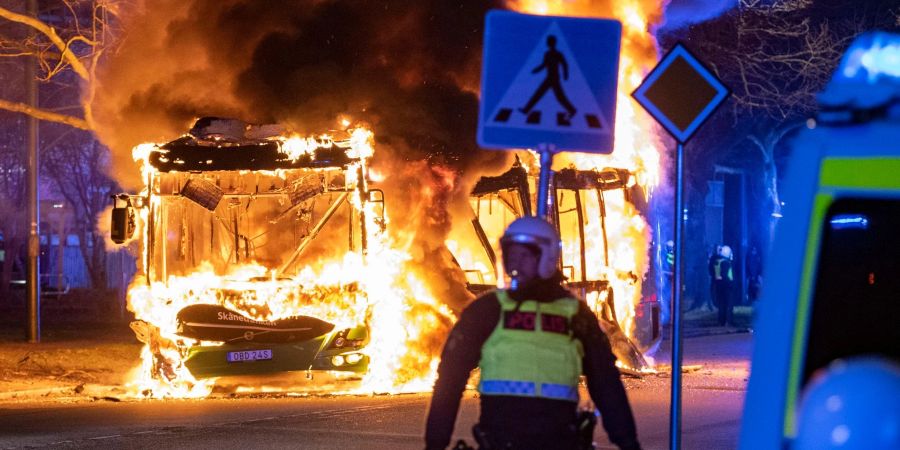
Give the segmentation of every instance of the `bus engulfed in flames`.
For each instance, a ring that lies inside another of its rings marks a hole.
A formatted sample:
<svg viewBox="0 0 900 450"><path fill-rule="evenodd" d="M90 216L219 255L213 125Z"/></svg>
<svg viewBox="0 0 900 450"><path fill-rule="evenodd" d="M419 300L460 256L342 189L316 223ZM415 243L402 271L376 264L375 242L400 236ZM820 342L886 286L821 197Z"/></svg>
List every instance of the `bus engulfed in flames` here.
<svg viewBox="0 0 900 450"><path fill-rule="evenodd" d="M146 187L139 195L117 195L112 237L120 244L133 239L141 252L138 275L129 289L128 306L137 319L131 326L144 344L143 362L133 386L145 396L208 396L216 378L275 373L320 371L362 378L359 388L372 393L426 389L433 377L435 349L424 347L422 335L445 334L454 319L451 311L433 299L425 283L404 266L410 257L394 247L384 229L388 221L381 191L368 186L367 160L373 155L372 133L363 128L340 132L346 136L287 137L276 127L249 126L239 121L201 118L188 135L163 145L144 144L135 148L134 157L142 166Z"/></svg>
<svg viewBox="0 0 900 450"><path fill-rule="evenodd" d="M371 188L368 162L374 153L372 133L364 128L348 128L329 136L299 137L274 126L252 126L235 121L204 118L186 136L162 145L142 144L134 149L134 158L141 166L145 187L138 195L117 195L113 212L112 239L140 251L138 274L129 289L127 306L137 319L131 326L145 346L133 384L136 394L155 397L203 397L224 378L279 373L315 374L326 373L360 380L355 392L428 391L434 378L441 345L454 320L454 313L430 292L427 274L418 273L409 256L385 231L390 223L381 190ZM609 155L562 154L556 158L553 218L563 238L562 268L572 287L590 303L610 337L621 364L638 371L652 370L652 360L644 357L659 340L658 305L646 300L643 287L650 265L651 228L647 222L647 202L659 180L661 145L651 119L640 113L629 96L656 61L656 45L648 26L658 20L662 9L657 0L624 0L619 2L510 0L508 6L526 13L617 18L623 23L614 152ZM506 223L533 211L537 160L524 151L522 161L506 174L484 178L470 195L468 216L454 216L453 232L445 243L461 267L472 291L504 284L495 245ZM263 389L258 382L249 382L247 389Z"/></svg>

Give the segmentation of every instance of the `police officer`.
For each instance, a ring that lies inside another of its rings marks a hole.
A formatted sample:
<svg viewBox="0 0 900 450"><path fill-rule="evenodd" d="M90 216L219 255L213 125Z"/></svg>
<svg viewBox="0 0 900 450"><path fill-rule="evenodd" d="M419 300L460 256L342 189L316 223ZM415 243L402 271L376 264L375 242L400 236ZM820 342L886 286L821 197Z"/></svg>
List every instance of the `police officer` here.
<svg viewBox="0 0 900 450"><path fill-rule="evenodd" d="M478 389L481 399L481 415L474 432L481 449L578 449L577 410L579 376L585 374L590 395L600 412L603 425L611 441L623 449L639 449L633 415L609 343L590 308L560 285L563 278L558 269L561 242L555 228L545 221L534 217L516 219L507 229L501 240L504 267L511 280L509 289L496 290L481 296L465 309L450 334L443 350L426 425L426 449L443 449L449 444L462 395L471 371L477 366L481 369Z"/></svg>
<svg viewBox="0 0 900 450"><path fill-rule="evenodd" d="M718 311L718 322L720 326L730 325L732 321L732 315L731 292L733 280L732 261L733 256L731 248L726 245L719 247L719 252L712 265L710 274L713 280L713 288L715 305Z"/></svg>

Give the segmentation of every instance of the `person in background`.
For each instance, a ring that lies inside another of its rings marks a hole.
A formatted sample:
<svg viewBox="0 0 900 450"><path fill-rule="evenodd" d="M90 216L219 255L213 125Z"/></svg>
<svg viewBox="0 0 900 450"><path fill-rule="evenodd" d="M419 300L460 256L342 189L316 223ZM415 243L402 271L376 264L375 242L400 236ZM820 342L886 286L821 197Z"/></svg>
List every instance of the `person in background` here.
<svg viewBox="0 0 900 450"><path fill-rule="evenodd" d="M695 298L690 310L704 310L713 311L712 303L715 301L715 265L721 251L721 246L718 245L710 250L708 260L708 273L710 277L709 291L708 291L707 295L697 295Z"/></svg>
<svg viewBox="0 0 900 450"><path fill-rule="evenodd" d="M588 392L599 410L603 425L611 441L621 449L640 449L633 415L607 338L601 330L596 317L585 302L577 299L560 284L564 279L559 270L560 238L554 227L543 219L528 217L512 221L500 241L504 268L510 278L509 289L499 289L482 295L465 309L451 331L443 350L426 423L426 449L444 449L449 445L462 395L471 371L480 366L479 390L481 405L480 419L473 431L480 448L485 449L590 449L592 444L593 422L584 427L577 412L579 377L586 374Z"/></svg>
<svg viewBox="0 0 900 450"><path fill-rule="evenodd" d="M748 303L754 302L758 297L760 292L762 280L761 272L762 270L762 258L756 246L754 244L751 248L747 256L746 265L748 284L747 296Z"/></svg>
<svg viewBox="0 0 900 450"><path fill-rule="evenodd" d="M726 245L719 247L719 252L711 266L711 273L713 285L714 297L714 302L718 312L718 324L721 326L730 325L732 321L731 291L733 282L732 257L733 257L731 248Z"/></svg>

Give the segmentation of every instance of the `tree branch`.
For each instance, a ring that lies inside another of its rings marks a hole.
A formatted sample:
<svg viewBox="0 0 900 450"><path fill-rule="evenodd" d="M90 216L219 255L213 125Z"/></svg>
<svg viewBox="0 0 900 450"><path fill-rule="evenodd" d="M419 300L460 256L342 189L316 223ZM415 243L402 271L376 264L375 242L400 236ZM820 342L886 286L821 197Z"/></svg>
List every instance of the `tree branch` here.
<svg viewBox="0 0 900 450"><path fill-rule="evenodd" d="M754 135L750 134L749 133L746 137L751 143L755 144L760 151L762 155L764 161L767 165L772 157L767 150L765 145Z"/></svg>
<svg viewBox="0 0 900 450"><path fill-rule="evenodd" d="M55 29L35 18L25 15L16 13L4 8L0 7L0 17L4 18L8 20L28 26L46 36L61 53L61 59L66 61L72 68L75 73L84 80L89 81L89 71L79 58L74 53L70 48L71 41L66 43L57 33ZM92 41L82 38L83 42L93 45Z"/></svg>
<svg viewBox="0 0 900 450"><path fill-rule="evenodd" d="M33 107L24 103L16 102L12 102L0 99L0 109L22 113L38 119L56 123L64 124L84 130L91 131L94 127L87 121L77 117L52 112L44 109Z"/></svg>

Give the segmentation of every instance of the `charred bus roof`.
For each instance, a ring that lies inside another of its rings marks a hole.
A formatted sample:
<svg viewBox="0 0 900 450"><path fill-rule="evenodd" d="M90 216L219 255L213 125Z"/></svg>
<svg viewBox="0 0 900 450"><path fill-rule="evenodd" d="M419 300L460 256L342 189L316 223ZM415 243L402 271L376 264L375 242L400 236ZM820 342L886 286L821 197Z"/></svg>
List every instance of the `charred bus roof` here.
<svg viewBox="0 0 900 450"><path fill-rule="evenodd" d="M281 142L275 141L233 145L204 145L192 136L186 136L163 145L158 150L151 153L149 161L152 166L160 172L181 171L232 171L239 170L262 171L266 170L345 167L356 160L347 156L345 148L335 145L314 150L312 154L305 154L293 160L281 150Z"/></svg>
<svg viewBox="0 0 900 450"><path fill-rule="evenodd" d="M631 173L627 169L615 168L606 168L602 170L580 170L572 168L565 168L554 173L554 184L557 189L598 189L603 191L627 188ZM516 189L528 193L528 175L526 170L518 160L507 172L497 176L485 176L481 177L471 192L471 196L477 196L496 193L505 190Z"/></svg>
<svg viewBox="0 0 900 450"><path fill-rule="evenodd" d="M310 169L343 168L359 159L349 157L347 151L351 148L349 140L316 140L316 148L298 155L292 155L285 149L284 129L276 125L251 125L235 119L224 119L212 117L205 117L198 120L187 135L162 145L149 154L149 163L159 172L182 171L200 172L207 171L267 171L283 169Z"/></svg>

